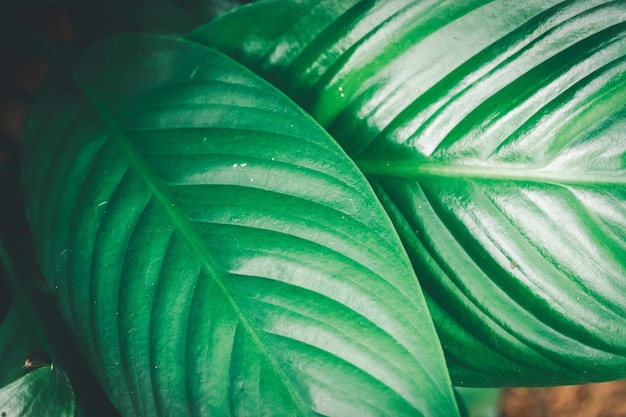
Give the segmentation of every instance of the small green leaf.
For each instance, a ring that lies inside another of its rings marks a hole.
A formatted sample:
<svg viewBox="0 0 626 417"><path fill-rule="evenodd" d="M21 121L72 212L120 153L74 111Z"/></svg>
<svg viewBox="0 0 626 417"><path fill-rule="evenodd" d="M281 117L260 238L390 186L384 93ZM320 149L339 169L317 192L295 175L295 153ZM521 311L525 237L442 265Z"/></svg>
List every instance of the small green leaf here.
<svg viewBox="0 0 626 417"><path fill-rule="evenodd" d="M35 416L58 417L74 417L75 404L73 391L70 383L66 375L60 368L53 365L49 365L35 370L29 373L0 390L0 417L30 417Z"/></svg>

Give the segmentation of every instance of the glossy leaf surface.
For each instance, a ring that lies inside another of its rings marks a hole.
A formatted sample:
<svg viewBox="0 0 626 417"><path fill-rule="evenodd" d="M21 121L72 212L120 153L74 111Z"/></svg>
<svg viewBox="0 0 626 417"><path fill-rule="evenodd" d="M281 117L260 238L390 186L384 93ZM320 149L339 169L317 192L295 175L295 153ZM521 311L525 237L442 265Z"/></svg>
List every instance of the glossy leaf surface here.
<svg viewBox="0 0 626 417"><path fill-rule="evenodd" d="M0 389L0 414L4 417L28 417L37 416L60 417L74 417L75 404L73 391L70 382L65 374L60 368L51 365L34 370L10 384Z"/></svg>
<svg viewBox="0 0 626 417"><path fill-rule="evenodd" d="M34 106L24 140L24 184L28 213L41 264L62 311L114 403L125 416L196 415L382 416L391 415L457 415L457 410L440 345L413 270L390 221L364 177L325 131L278 91L226 57L198 44L163 36L127 35L109 40L90 51L72 83L53 83Z"/></svg>
<svg viewBox="0 0 626 417"><path fill-rule="evenodd" d="M626 375L626 5L623 1L507 1L343 1L301 2L279 12L276 1L260 2L227 15L192 34L191 38L220 48L280 87L322 123L369 177L402 238L424 290L443 344L454 383L461 385L525 385L564 384L620 378Z"/></svg>

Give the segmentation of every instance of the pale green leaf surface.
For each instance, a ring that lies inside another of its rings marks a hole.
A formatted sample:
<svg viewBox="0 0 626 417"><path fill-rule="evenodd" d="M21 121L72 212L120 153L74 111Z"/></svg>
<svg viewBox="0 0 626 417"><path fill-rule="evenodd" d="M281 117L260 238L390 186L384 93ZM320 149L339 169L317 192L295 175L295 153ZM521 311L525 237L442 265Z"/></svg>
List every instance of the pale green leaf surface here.
<svg viewBox="0 0 626 417"><path fill-rule="evenodd" d="M72 387L65 373L58 367L51 365L36 369L11 383L0 389L0 416L5 417L30 417L35 416L58 417L74 417L75 404Z"/></svg>
<svg viewBox="0 0 626 417"><path fill-rule="evenodd" d="M199 44L160 36L129 35L114 38L92 49L75 77L80 88L53 83L35 104L25 133L23 178L28 212L42 268L58 299L59 306L110 397L124 416L204 415L235 416L322 415L326 416L453 415L458 414L440 345L413 270L388 217L361 173L323 129L279 92L231 60Z"/></svg>
<svg viewBox="0 0 626 417"><path fill-rule="evenodd" d="M222 49L281 88L323 124L367 175L400 234L427 297L446 355L453 382L460 385L527 385L566 384L626 377L626 72L626 4L622 1L425 1L302 2L280 25L263 31L244 23L253 17L271 23L276 1L254 3L197 30L190 38Z"/></svg>

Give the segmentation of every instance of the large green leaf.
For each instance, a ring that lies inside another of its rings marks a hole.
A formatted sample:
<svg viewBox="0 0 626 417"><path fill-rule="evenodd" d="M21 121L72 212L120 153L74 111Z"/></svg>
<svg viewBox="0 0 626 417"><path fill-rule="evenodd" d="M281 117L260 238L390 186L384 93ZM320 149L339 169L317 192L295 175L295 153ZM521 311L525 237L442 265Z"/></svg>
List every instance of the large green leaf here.
<svg viewBox="0 0 626 417"><path fill-rule="evenodd" d="M64 372L58 366L50 365L36 369L0 390L0 414L4 417L29 417L36 416L59 417L74 417L75 404L73 391L70 383Z"/></svg>
<svg viewBox="0 0 626 417"><path fill-rule="evenodd" d="M329 135L282 94L228 58L201 45L179 39L150 35L125 35L108 40L91 50L70 83L53 82L34 105L25 133L23 180L29 217L43 271L56 294L61 309L113 401L125 416L200 415L322 415L327 416L454 415L458 413L440 345L410 262L391 223L366 180Z"/></svg>
<svg viewBox="0 0 626 417"><path fill-rule="evenodd" d="M626 377L626 3L622 1L408 1L305 1L277 11L280 1L259 2L226 15L191 35L193 39L218 47L279 86L322 123L369 177L402 238L425 292L455 384L478 385L560 384Z"/></svg>

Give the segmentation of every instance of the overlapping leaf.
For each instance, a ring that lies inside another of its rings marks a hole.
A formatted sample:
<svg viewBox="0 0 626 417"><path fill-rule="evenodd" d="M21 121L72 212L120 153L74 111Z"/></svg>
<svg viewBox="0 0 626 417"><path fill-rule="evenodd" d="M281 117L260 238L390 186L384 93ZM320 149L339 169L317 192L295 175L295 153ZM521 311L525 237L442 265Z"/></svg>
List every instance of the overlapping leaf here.
<svg viewBox="0 0 626 417"><path fill-rule="evenodd" d="M198 44L161 36L129 35L112 39L92 49L71 83L53 83L34 106L25 135L23 179L29 216L41 264L64 315L113 401L125 416L195 415L323 415L328 416L453 415L457 413L441 349L410 263L389 220L365 179L336 143L319 126L281 94L226 57Z"/></svg>
<svg viewBox="0 0 626 417"><path fill-rule="evenodd" d="M402 238L429 301L455 384L477 385L554 384L612 379L626 376L626 4L622 1L449 1L352 1L299 2L290 8L278 10L277 1L260 2L227 15L192 34L193 39L216 46L279 86L322 123L369 177Z"/></svg>

